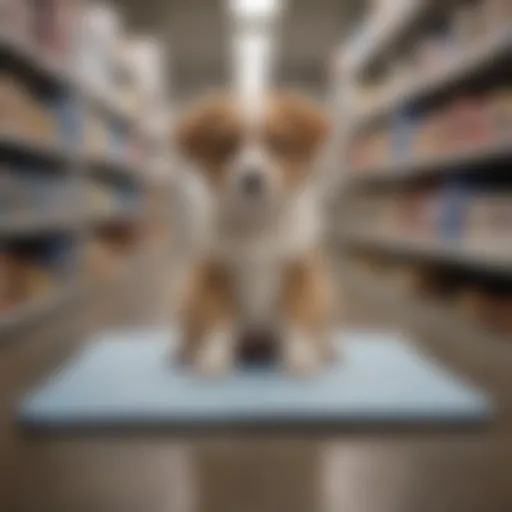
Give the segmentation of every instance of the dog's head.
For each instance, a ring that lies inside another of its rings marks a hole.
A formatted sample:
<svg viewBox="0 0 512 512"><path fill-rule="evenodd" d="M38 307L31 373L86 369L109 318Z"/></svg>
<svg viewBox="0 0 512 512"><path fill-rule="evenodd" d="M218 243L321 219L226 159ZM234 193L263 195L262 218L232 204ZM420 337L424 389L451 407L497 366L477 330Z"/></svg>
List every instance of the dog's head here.
<svg viewBox="0 0 512 512"><path fill-rule="evenodd" d="M177 138L179 147L186 156L198 163L219 199L227 206L239 211L252 212L264 211L296 194L307 184L314 170L314 159L327 134L328 123L320 108L306 98L290 93L268 95L258 115L249 114L234 96L219 94L205 99L188 112L178 126Z"/></svg>

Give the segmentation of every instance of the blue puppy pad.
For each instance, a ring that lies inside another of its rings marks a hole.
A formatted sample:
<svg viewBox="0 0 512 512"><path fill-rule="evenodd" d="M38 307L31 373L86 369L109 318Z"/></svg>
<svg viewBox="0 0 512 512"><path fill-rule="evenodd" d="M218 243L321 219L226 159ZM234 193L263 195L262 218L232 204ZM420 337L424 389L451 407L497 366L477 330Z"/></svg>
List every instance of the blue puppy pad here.
<svg viewBox="0 0 512 512"><path fill-rule="evenodd" d="M203 380L188 369L170 360L170 334L164 330L140 330L102 334L39 388L24 398L20 409L21 419L25 424L42 427L136 427L140 426L181 427L288 425L344 426L354 424L431 424L483 422L491 418L493 407L489 397L422 354L396 335L376 332L345 332L338 335L343 357L312 380L298 381L288 377L275 367L239 368L226 378L216 381Z"/></svg>

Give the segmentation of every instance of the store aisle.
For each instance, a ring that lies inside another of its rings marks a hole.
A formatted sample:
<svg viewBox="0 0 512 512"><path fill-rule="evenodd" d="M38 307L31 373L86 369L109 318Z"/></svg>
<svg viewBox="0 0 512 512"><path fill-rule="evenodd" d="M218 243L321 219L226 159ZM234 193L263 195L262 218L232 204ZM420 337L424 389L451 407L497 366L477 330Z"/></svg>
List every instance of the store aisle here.
<svg viewBox="0 0 512 512"><path fill-rule="evenodd" d="M511 176L512 98L511 77L510 0L274 0L0 0L0 512L512 512L512 356L510 339L512 311ZM233 69L237 86L293 86L329 104L334 124L329 226L333 276L341 297L338 319L341 327L403 331L423 351L493 395L499 413L492 424L469 429L355 429L314 431L172 433L168 431L84 432L50 437L25 430L15 420L21 397L82 348L94 334L110 329L168 325L172 317L174 293L181 271L171 260L182 249L175 216L192 205L178 185L179 155L175 155L169 128L190 100L212 88L231 84Z"/></svg>

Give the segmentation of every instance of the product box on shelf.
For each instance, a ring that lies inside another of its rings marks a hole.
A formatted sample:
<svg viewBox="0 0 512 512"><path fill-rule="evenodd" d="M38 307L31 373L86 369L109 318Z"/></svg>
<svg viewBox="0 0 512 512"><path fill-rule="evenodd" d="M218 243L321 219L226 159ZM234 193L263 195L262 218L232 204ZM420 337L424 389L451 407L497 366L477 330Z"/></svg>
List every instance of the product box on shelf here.
<svg viewBox="0 0 512 512"><path fill-rule="evenodd" d="M0 247L0 318L9 310L11 306L10 293L10 278L9 268L8 255L6 251Z"/></svg>
<svg viewBox="0 0 512 512"><path fill-rule="evenodd" d="M457 39L457 41L463 51L468 49L473 48L482 43L489 31L489 27L485 19L483 2L473 2L471 3L461 3L454 12L452 19L452 23Z"/></svg>
<svg viewBox="0 0 512 512"><path fill-rule="evenodd" d="M454 152L461 152L476 147L482 146L492 140L493 136L493 130L492 121L489 110L485 108L486 102L485 98L476 96L474 97L463 97L456 98L450 103L448 112L449 120L450 149Z"/></svg>
<svg viewBox="0 0 512 512"><path fill-rule="evenodd" d="M10 167L4 164L5 165L0 166L0 215L6 215L23 211L30 206L29 205L27 195L18 176L13 171Z"/></svg>
<svg viewBox="0 0 512 512"><path fill-rule="evenodd" d="M459 313L464 317L468 319L476 325L479 325L496 334L503 336L502 340L509 340L512 333L512 292L509 290L494 290L481 285L470 285L461 286L454 301L454 306Z"/></svg>
<svg viewBox="0 0 512 512"><path fill-rule="evenodd" d="M31 140L47 143L56 142L60 137L58 121L53 110L52 100L13 75L4 72L0 77L0 133L13 136L24 137Z"/></svg>
<svg viewBox="0 0 512 512"><path fill-rule="evenodd" d="M140 115L142 107L142 96L140 86L140 81L137 76L136 70L130 57L131 46L128 40L121 40L118 45L116 56L116 62L117 72L115 76L115 81L114 85L118 99L123 111L135 114Z"/></svg>
<svg viewBox="0 0 512 512"><path fill-rule="evenodd" d="M457 43L453 36L448 29L435 33L419 42L416 59L416 72L424 77L434 76L446 70L454 61L457 56Z"/></svg>
<svg viewBox="0 0 512 512"><path fill-rule="evenodd" d="M101 157L106 156L108 152L108 140L106 126L103 118L96 113L88 112L87 113L84 118L84 141L85 153L90 156Z"/></svg>
<svg viewBox="0 0 512 512"><path fill-rule="evenodd" d="M52 97L48 100L50 108L56 121L57 138L58 138L63 147L71 149L77 147L81 139L80 114L80 109L75 98L70 93L62 93Z"/></svg>
<svg viewBox="0 0 512 512"><path fill-rule="evenodd" d="M107 6L93 3L85 5L81 14L81 25L78 55L76 62L76 69L82 81L86 83L90 89L101 96L114 99L116 93L114 89L116 66L116 49L119 42L121 31L119 17L115 11Z"/></svg>
<svg viewBox="0 0 512 512"><path fill-rule="evenodd" d="M451 241L458 241L462 238L467 220L467 214L472 195L471 187L463 181L459 180L453 180L443 184L439 193L440 200L438 222L436 229L437 236L440 240Z"/></svg>
<svg viewBox="0 0 512 512"><path fill-rule="evenodd" d="M467 232L467 238L469 243L473 246L489 252L495 251L504 254L512 250L512 193L506 192L487 192L483 191L476 195L471 202L468 209Z"/></svg>
<svg viewBox="0 0 512 512"><path fill-rule="evenodd" d="M498 33L505 33L510 30L510 28L512 21L512 5L510 0L483 0L483 14L486 25L486 33L490 36L496 35Z"/></svg>
<svg viewBox="0 0 512 512"><path fill-rule="evenodd" d="M414 136L418 123L418 117L416 113L412 112L404 112L396 115L392 120L391 137L391 152L390 159L398 164L411 159L411 150Z"/></svg>
<svg viewBox="0 0 512 512"><path fill-rule="evenodd" d="M496 135L496 139L511 140L512 138L512 86L499 88L492 92L489 98L489 108L493 126L493 130Z"/></svg>
<svg viewBox="0 0 512 512"><path fill-rule="evenodd" d="M38 53L57 59L66 59L70 56L73 46L74 24L76 20L77 13L76 9L77 5L77 0L0 0L0 30L19 43L24 44L33 49Z"/></svg>
<svg viewBox="0 0 512 512"><path fill-rule="evenodd" d="M39 256L42 265L51 270L52 275L61 280L65 280L70 274L75 264L77 256L77 248L72 239L66 236L60 236L56 237L50 237L42 247Z"/></svg>
<svg viewBox="0 0 512 512"><path fill-rule="evenodd" d="M6 250L0 251L0 315L8 315L14 310L30 303L35 300L39 300L49 295L56 289L58 280L52 268L36 256L21 252Z"/></svg>
<svg viewBox="0 0 512 512"><path fill-rule="evenodd" d="M10 216L17 217L32 216L36 217L46 216L52 219L58 218L69 219L76 211L77 204L74 184L71 177L51 173L37 166L23 165L4 165L0 167L0 216Z"/></svg>
<svg viewBox="0 0 512 512"><path fill-rule="evenodd" d="M0 0L0 31L7 34L14 39L23 43L28 44L31 42L33 21L33 11L30 0Z"/></svg>
<svg viewBox="0 0 512 512"><path fill-rule="evenodd" d="M512 292L504 293L494 296L492 300L492 306L490 314L490 323L493 330L504 336L504 339L510 340L512 337Z"/></svg>

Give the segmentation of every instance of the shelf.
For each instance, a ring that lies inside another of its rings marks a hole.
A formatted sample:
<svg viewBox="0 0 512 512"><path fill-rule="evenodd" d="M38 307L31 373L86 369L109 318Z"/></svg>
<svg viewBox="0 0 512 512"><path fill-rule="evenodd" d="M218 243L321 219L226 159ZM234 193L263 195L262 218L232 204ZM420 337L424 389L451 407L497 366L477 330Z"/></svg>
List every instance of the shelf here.
<svg viewBox="0 0 512 512"><path fill-rule="evenodd" d="M64 287L59 291L52 293L45 297L35 299L26 304L16 308L0 317L0 338L41 319L47 316L55 313L84 298L92 297L99 293L103 294L108 289L114 288L119 285L127 279L135 275L141 270L145 260L140 254L136 254L123 265L108 279L96 285L84 284L80 286L73 286L69 285Z"/></svg>
<svg viewBox="0 0 512 512"><path fill-rule="evenodd" d="M108 212L104 213L92 214L91 217L90 224L95 225L103 225L123 223L131 223L138 222L142 217L142 211L120 210L117 211Z"/></svg>
<svg viewBox="0 0 512 512"><path fill-rule="evenodd" d="M62 146L60 146L56 143L52 143L44 141L39 141L20 135L12 134L0 131L0 151L15 153L19 155L30 156L49 161L62 163L68 160L72 157L71 151Z"/></svg>
<svg viewBox="0 0 512 512"><path fill-rule="evenodd" d="M489 250L489 240L482 239L477 248L457 241L449 242L430 240L422 240L412 237L408 238L403 235L392 235L379 233L364 229L357 231L353 230L340 232L341 239L352 244L370 246L391 253L398 253L423 259L427 259L444 263L452 264L494 272L498 272L512 277L512 250L504 248L499 251Z"/></svg>
<svg viewBox="0 0 512 512"><path fill-rule="evenodd" d="M91 173L99 173L119 178L122 178L141 183L145 180L139 166L123 160L109 157L100 157L92 156L86 158L87 165Z"/></svg>
<svg viewBox="0 0 512 512"><path fill-rule="evenodd" d="M100 108L111 116L125 124L132 124L136 122L137 117L135 113L129 112L117 101L115 97L109 97L94 90L90 87L74 79L71 71L58 63L57 58L53 58L41 51L39 51L31 45L12 36L7 33L0 26L0 55L4 55L20 63L26 68L46 82L56 85L71 87L79 89L84 97L91 103Z"/></svg>
<svg viewBox="0 0 512 512"><path fill-rule="evenodd" d="M48 83L63 86L71 86L73 81L70 72L59 64L58 65L56 58L51 58L43 52L38 50L28 43L19 40L5 32L5 28L0 28L0 54L6 56L19 62L26 68Z"/></svg>
<svg viewBox="0 0 512 512"><path fill-rule="evenodd" d="M139 249L134 249L134 253L127 257L125 261L121 262L118 267L108 276L100 281L94 280L85 285L86 292L86 296L92 298L99 296L103 296L110 291L121 285L129 279L140 274L145 271L145 267L148 262L148 257Z"/></svg>
<svg viewBox="0 0 512 512"><path fill-rule="evenodd" d="M451 173L462 169L468 170L490 162L512 159L512 140L507 138L494 143L472 148L468 150L449 155L444 155L427 159L398 162L381 166L370 166L363 170L355 170L351 172L350 183L358 185L373 182L400 180L408 180Z"/></svg>
<svg viewBox="0 0 512 512"><path fill-rule="evenodd" d="M90 86L81 83L80 89L83 96L90 105L97 108L102 111L110 117L125 125L132 126L136 124L138 120L138 114L129 111L115 98L95 90Z"/></svg>
<svg viewBox="0 0 512 512"><path fill-rule="evenodd" d="M83 299L105 286L114 288L120 283L141 274L140 261L135 261L133 250L112 267L112 275L96 283L87 282L86 266L89 248L96 234L92 228L96 224L143 221L149 197L146 193L150 178L148 164L145 158L137 159L141 164L108 157L93 157L85 153L85 140L73 136L76 121L88 126L89 116L100 121L106 137L114 136L127 145L143 143L142 150L149 142L138 138L145 137L155 144L157 136L141 124L142 111L131 102L124 102L116 86L112 84L110 95L105 95L93 88L86 70L79 71L76 56L69 52L53 51L32 41L36 37L26 38L14 27L0 22L0 57L7 71L28 87L28 93L32 101L52 109L59 107L63 123L69 125L68 133L40 133L44 140L35 138L39 133L33 130L22 131L24 124L13 122L0 126L0 153L12 173L21 172L19 186L30 189L32 173L22 172L27 167L44 171L40 184L49 194L55 180L66 179L60 194L64 200L39 206L40 201L22 201L14 208L0 207L0 247L14 258L18 257L18 245L24 245L35 261L43 261L49 249L59 259L64 258L64 270L69 280L34 300L24 302L0 313L0 339L12 339L26 327L43 320L45 325L60 321L69 307L80 306ZM96 216L84 209L89 199L90 183L101 178L118 191L127 193L119 197L122 209L103 215ZM135 229L132 237L142 246L146 244L144 234ZM129 210L131 194L136 198L141 210ZM68 243L54 245L53 240L56 235L65 235ZM152 43L156 57L164 57L161 47ZM70 27L78 27L83 19L68 19ZM9 172L5 183L11 184ZM163 94L156 99L163 102ZM159 148L151 146L153 153Z"/></svg>
<svg viewBox="0 0 512 512"><path fill-rule="evenodd" d="M353 123L352 132L355 133L372 123L388 117L401 108L441 93L480 74L496 62L512 57L512 37L506 33L493 40L455 61L451 65L447 64L444 69L430 76L421 77L405 90L398 93L380 106L360 115Z"/></svg>
<svg viewBox="0 0 512 512"><path fill-rule="evenodd" d="M5 317L0 317L0 337L25 326L57 311L67 306L80 297L81 293L79 289L75 287L68 286L57 292L50 294L46 297L41 298L30 301L27 305L18 307L11 312L7 313Z"/></svg>
<svg viewBox="0 0 512 512"><path fill-rule="evenodd" d="M29 214L22 214L17 215L5 214L0 215L0 237L4 238L9 237L13 238L39 236L57 233L74 231L79 229L82 223L77 215L69 215L65 216L62 214L54 215L31 213Z"/></svg>
<svg viewBox="0 0 512 512"><path fill-rule="evenodd" d="M507 350L507 356L512 355L508 350L511 342L502 335L493 333L481 326L465 318L442 303L424 300L411 296L383 279L380 279L362 271L353 264L342 263L340 271L348 288L352 288L365 297L379 305L379 307L394 311L399 314L401 318L413 324L421 329L435 329L444 336L449 335L465 343L472 343L478 345L487 344L498 349Z"/></svg>
<svg viewBox="0 0 512 512"><path fill-rule="evenodd" d="M354 65L354 71L357 76L364 75L378 59L382 56L414 25L424 16L431 0L421 0L417 1L407 1L398 15L389 22L383 25L380 31L374 34L368 34L367 37L371 37L372 44L367 46L359 57Z"/></svg>

